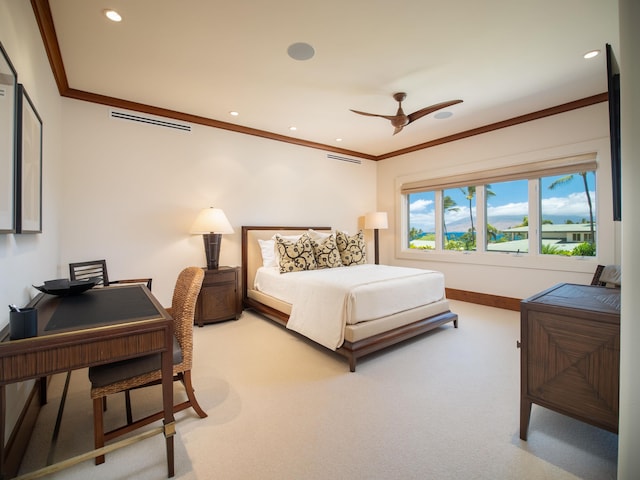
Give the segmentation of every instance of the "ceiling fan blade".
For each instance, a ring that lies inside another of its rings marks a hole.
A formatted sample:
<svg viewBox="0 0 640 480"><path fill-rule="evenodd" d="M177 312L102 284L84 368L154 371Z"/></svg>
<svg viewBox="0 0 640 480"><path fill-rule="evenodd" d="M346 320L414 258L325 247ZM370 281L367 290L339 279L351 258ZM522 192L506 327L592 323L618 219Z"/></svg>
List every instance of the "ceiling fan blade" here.
<svg viewBox="0 0 640 480"><path fill-rule="evenodd" d="M396 118L395 114L390 116L388 115L384 115L369 113L355 110L351 109L350 111L361 115L379 117L384 118L388 120L392 120Z"/></svg>
<svg viewBox="0 0 640 480"><path fill-rule="evenodd" d="M464 101L457 99L459 100L455 100L443 102L421 109L409 115L408 114L409 123L410 123L424 116L443 108L463 102Z"/></svg>

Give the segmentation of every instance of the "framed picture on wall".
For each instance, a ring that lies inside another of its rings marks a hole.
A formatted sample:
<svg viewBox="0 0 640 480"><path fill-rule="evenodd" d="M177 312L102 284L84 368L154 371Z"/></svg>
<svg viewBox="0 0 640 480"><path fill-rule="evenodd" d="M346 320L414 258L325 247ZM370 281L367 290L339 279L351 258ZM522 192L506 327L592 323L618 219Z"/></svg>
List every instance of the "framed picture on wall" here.
<svg viewBox="0 0 640 480"><path fill-rule="evenodd" d="M17 86L17 73L10 60L7 53L0 42L0 233L15 233L16 221L15 211L16 177L16 118Z"/></svg>
<svg viewBox="0 0 640 480"><path fill-rule="evenodd" d="M34 105L22 84L18 84L17 147L17 197L16 202L17 206L16 233L42 233L42 121Z"/></svg>

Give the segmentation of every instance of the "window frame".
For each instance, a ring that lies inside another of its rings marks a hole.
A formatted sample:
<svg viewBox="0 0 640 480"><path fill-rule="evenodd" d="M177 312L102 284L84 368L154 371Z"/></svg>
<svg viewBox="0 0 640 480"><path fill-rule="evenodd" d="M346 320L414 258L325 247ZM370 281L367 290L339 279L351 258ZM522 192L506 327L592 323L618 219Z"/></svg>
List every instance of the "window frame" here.
<svg viewBox="0 0 640 480"><path fill-rule="evenodd" d="M591 272L599 262L611 262L605 259L612 257L613 244L603 249L601 228L613 227L613 221L609 223L600 199L604 194L599 186L607 181L607 169L600 164L597 153L591 152L554 158L550 160L524 162L519 164L512 164L505 168L496 168L474 173L483 180L472 181L474 172L467 172L423 180L415 180L415 176L396 179L396 191L398 218L402 219L397 226L396 258L404 260L454 263L538 269L560 271ZM596 221L596 239L599 243L595 256L589 257L549 255L541 253L540 232L540 178L562 174L576 173L581 170L594 171L596 178L596 197L593 202L598 205ZM486 219L485 184L502 178L507 179L528 179L529 225L536 227L528 236L528 252L522 253L487 251L486 246ZM443 207L443 193L445 189L457 184L462 179L467 184L476 186L476 203L477 225L483 225L476 228L476 250L460 251L444 250L442 233ZM436 243L436 250L421 250L409 248L408 230L409 226L409 193L418 193L416 189L420 184L443 185L436 189L436 219L435 223ZM616 234L606 234L607 240L612 240ZM559 168L548 169L544 167L554 164ZM520 172L520 178L514 178L515 172ZM495 175L506 171L504 176ZM414 191L407 191L409 185Z"/></svg>

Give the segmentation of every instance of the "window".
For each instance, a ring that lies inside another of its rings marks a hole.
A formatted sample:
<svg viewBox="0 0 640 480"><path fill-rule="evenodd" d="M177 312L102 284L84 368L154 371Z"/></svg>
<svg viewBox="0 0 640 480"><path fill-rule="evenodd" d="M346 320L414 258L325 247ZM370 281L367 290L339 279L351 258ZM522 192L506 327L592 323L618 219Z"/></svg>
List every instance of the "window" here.
<svg viewBox="0 0 640 480"><path fill-rule="evenodd" d="M542 161L526 165L514 165L504 168L404 184L400 187L408 206L409 248L426 250L475 251L492 254L504 253L573 256L596 256L596 233L595 190L596 170L595 153Z"/></svg>
<svg viewBox="0 0 640 480"><path fill-rule="evenodd" d="M407 199L409 207L409 248L434 250L436 245L435 238L435 192L422 192L408 195Z"/></svg>
<svg viewBox="0 0 640 480"><path fill-rule="evenodd" d="M562 175L543 177L540 181L541 219L541 253L546 254L588 256L595 256L595 233L596 229L595 214L595 171L585 171Z"/></svg>
<svg viewBox="0 0 640 480"><path fill-rule="evenodd" d="M500 182L485 186L486 212L486 251L498 252L525 253L529 250L528 218L529 214L528 201L528 180L515 180L506 182Z"/></svg>
<svg viewBox="0 0 640 480"><path fill-rule="evenodd" d="M450 250L467 251L476 249L476 233L477 229L476 220L476 186L466 186L444 190L443 195L443 245L446 250Z"/></svg>

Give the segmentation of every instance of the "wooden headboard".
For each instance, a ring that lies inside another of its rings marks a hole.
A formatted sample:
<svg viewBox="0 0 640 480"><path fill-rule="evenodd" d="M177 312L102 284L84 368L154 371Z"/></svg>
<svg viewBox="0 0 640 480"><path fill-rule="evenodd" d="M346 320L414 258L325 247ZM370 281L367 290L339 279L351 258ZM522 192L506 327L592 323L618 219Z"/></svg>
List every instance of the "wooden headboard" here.
<svg viewBox="0 0 640 480"><path fill-rule="evenodd" d="M253 288L256 270L262 265L262 257L259 244L257 239L266 240L270 239L277 233L284 233L290 235L301 234L311 229L321 231L330 231L332 227L298 226L242 226L242 298L245 305L247 304L247 290Z"/></svg>

